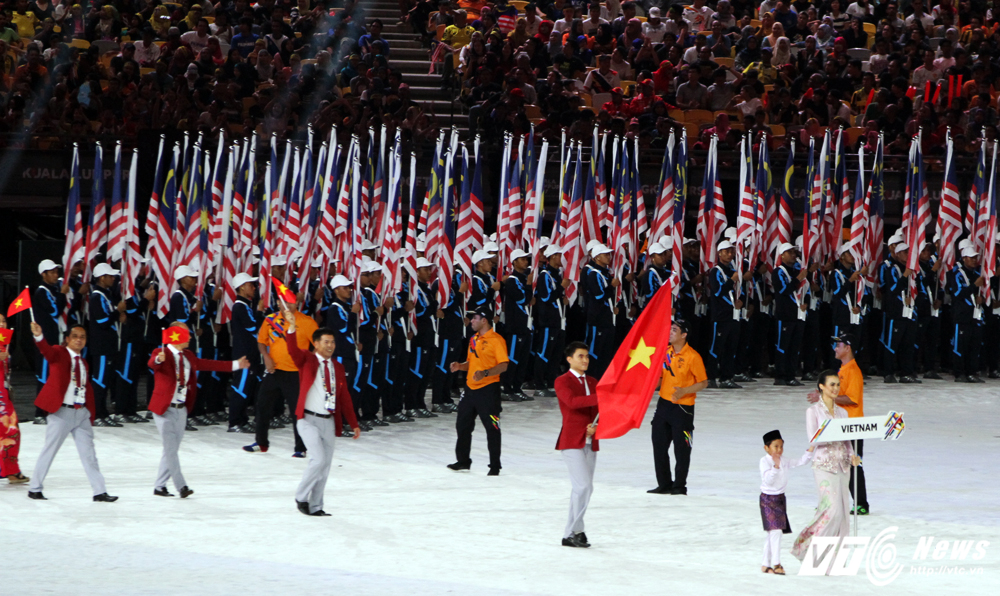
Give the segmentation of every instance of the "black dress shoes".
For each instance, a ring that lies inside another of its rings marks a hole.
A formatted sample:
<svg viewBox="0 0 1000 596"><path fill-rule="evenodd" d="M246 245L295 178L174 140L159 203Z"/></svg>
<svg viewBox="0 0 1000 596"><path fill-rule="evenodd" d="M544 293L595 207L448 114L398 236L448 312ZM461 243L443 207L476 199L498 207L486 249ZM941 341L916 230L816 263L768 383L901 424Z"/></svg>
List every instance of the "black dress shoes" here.
<svg viewBox="0 0 1000 596"><path fill-rule="evenodd" d="M172 497L176 495L170 493L166 487L155 488L153 493L155 496L168 497Z"/></svg>
<svg viewBox="0 0 1000 596"><path fill-rule="evenodd" d="M186 486L185 486L180 489L180 495L181 499L186 498L194 493L194 491L190 489Z"/></svg>
<svg viewBox="0 0 1000 596"><path fill-rule="evenodd" d="M119 497L115 496L111 496L106 493L102 493L93 497L93 502L113 502L117 501Z"/></svg>
<svg viewBox="0 0 1000 596"><path fill-rule="evenodd" d="M803 384L803 383L798 380L794 378L791 379L786 382L786 386L795 386L795 387L804 385Z"/></svg>
<svg viewBox="0 0 1000 596"><path fill-rule="evenodd" d="M675 487L670 490L670 494L673 495L685 495L687 494L686 487Z"/></svg>
<svg viewBox="0 0 1000 596"><path fill-rule="evenodd" d="M41 491L34 492L30 491L27 494L29 499L38 500L47 500Z"/></svg>
<svg viewBox="0 0 1000 596"><path fill-rule="evenodd" d="M578 532L580 533L575 533L575 536L584 542L588 546L589 546L589 542L585 533L586 532Z"/></svg>
<svg viewBox="0 0 1000 596"><path fill-rule="evenodd" d="M487 476L497 476L501 473L499 468L490 468L488 474L487 472Z"/></svg>
<svg viewBox="0 0 1000 596"><path fill-rule="evenodd" d="M311 516L330 516L332 515L322 510L318 510L309 514Z"/></svg>
<svg viewBox="0 0 1000 596"><path fill-rule="evenodd" d="M670 494L672 488L668 487L657 487L646 492L649 494Z"/></svg>
<svg viewBox="0 0 1000 596"><path fill-rule="evenodd" d="M579 548L589 548L590 544L580 539L579 534L574 534L573 536L566 538L562 538L562 546L572 547Z"/></svg>
<svg viewBox="0 0 1000 596"><path fill-rule="evenodd" d="M297 509L302 513L306 515L310 515L309 508L309 502L302 502L296 501Z"/></svg>
<svg viewBox="0 0 1000 596"><path fill-rule="evenodd" d="M463 463L457 462L452 464L447 465L447 469L448 468L454 471L465 471L471 469L471 463Z"/></svg>

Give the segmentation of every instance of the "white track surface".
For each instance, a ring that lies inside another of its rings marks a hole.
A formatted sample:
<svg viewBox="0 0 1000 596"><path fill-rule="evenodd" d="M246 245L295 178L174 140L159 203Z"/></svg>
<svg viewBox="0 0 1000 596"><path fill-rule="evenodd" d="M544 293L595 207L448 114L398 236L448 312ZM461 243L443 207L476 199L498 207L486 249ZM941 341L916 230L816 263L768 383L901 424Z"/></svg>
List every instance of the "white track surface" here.
<svg viewBox="0 0 1000 596"><path fill-rule="evenodd" d="M777 427L785 434L787 455L797 456L805 447L803 388L775 388L765 379L742 391L705 391L697 400L692 468L687 497L646 495L654 483L647 413L645 427L601 444L586 532L594 547L584 551L559 546L568 508L569 480L562 460L553 449L561 420L555 398L503 405L503 475L486 478L485 434L479 426L474 436L472 473L453 473L444 467L454 460L454 415L379 429L353 441L340 438L326 495L327 518L309 518L296 511L292 495L306 461L291 459L291 429L274 431L270 453L247 454L238 449L253 437L226 433L220 426L187 433L181 451L183 470L195 494L186 500L151 495L161 447L153 424L97 429L97 453L111 493L122 497L116 504L95 503L70 438L57 457L45 485L46 503L26 499L26 487L0 483L0 514L5 522L0 541L6 567L3 594L240 594L505 595L516 594L821 594L1000 594L1000 507L997 503L999 385L962 385L937 381L917 387L868 382L865 404L868 415L904 410L907 430L899 441L866 445L866 467L872 515L861 519L859 534L874 536L887 526L899 526L894 545L905 571L887 588L870 584L863 564L858 577L798 577L799 562L788 554L795 534L784 537L782 559L789 577L766 576L759 572L763 537L758 506L761 434ZM916 562L912 558L920 536L990 542L983 560ZM809 522L816 499L811 469L794 469L787 492L793 533ZM45 427L23 424L21 465L30 476ZM936 568L962 566L965 575L920 576L909 571L916 563Z"/></svg>

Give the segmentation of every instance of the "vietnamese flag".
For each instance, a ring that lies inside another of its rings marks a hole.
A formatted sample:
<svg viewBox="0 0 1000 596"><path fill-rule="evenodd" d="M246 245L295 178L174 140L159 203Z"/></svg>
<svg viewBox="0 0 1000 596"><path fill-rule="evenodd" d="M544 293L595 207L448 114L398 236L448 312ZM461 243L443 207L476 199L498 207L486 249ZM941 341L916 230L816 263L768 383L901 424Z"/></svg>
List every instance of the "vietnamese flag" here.
<svg viewBox="0 0 1000 596"><path fill-rule="evenodd" d="M31 299L29 289L26 287L22 292L10 305L7 312L7 317L9 318L18 313L31 308Z"/></svg>
<svg viewBox="0 0 1000 596"><path fill-rule="evenodd" d="M296 304L297 298L295 294L286 286L278 280L272 277L271 280L278 294L279 298L287 304Z"/></svg>
<svg viewBox="0 0 1000 596"><path fill-rule="evenodd" d="M13 332L13 330L9 329L0 329L0 346L6 346L10 344Z"/></svg>
<svg viewBox="0 0 1000 596"><path fill-rule="evenodd" d="M663 366L669 347L669 339L671 328L672 289L669 279L657 292L638 318L598 384L596 388L600 415L595 439L606 439L620 437L632 429L640 427L651 398L661 381Z"/></svg>

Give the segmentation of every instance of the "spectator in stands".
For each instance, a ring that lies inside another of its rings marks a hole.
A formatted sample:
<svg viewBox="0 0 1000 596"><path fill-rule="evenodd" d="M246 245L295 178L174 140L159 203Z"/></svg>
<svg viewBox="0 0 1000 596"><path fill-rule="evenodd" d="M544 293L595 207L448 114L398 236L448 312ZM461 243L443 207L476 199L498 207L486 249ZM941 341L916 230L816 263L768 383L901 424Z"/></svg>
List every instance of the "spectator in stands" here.
<svg viewBox="0 0 1000 596"><path fill-rule="evenodd" d="M609 93L612 89L621 85L621 80L617 72L611 68L611 55L603 54L598 57L598 68L589 72L584 82L584 90L588 93Z"/></svg>
<svg viewBox="0 0 1000 596"><path fill-rule="evenodd" d="M700 74L698 69L686 66L682 69L687 73L687 81L678 86L676 94L676 106L681 109L707 109L708 91L706 87L699 82Z"/></svg>

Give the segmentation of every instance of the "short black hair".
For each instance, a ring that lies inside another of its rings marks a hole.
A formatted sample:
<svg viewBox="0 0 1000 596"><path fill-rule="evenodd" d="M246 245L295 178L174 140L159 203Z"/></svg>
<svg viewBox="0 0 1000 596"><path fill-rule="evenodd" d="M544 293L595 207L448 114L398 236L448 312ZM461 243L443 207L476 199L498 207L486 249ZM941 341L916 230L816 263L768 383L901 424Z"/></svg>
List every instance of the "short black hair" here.
<svg viewBox="0 0 1000 596"><path fill-rule="evenodd" d="M67 331L66 335L67 339L71 333L74 329L82 329L86 335L87 333L87 327L83 325L79 324L73 324L75 325L71 325Z"/></svg>
<svg viewBox="0 0 1000 596"><path fill-rule="evenodd" d="M817 380L817 389L821 385L826 384L828 377L835 377L840 378L837 372L831 369L826 369L819 373Z"/></svg>
<svg viewBox="0 0 1000 596"><path fill-rule="evenodd" d="M583 342L579 341L569 342L564 351L566 357L569 358L573 356L578 350L584 350L589 352L589 347Z"/></svg>
<svg viewBox="0 0 1000 596"><path fill-rule="evenodd" d="M330 335L335 337L335 333L332 329L323 327L324 328L319 328L313 332L312 337L312 342L318 342L323 336Z"/></svg>

